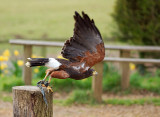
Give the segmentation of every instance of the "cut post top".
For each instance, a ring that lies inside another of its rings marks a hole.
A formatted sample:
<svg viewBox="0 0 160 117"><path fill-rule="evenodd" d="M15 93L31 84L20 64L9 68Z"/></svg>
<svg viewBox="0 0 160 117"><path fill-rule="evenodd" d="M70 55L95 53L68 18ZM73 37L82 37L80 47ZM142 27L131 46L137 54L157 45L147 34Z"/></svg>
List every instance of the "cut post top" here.
<svg viewBox="0 0 160 117"><path fill-rule="evenodd" d="M13 90L18 90L27 91L36 92L36 91L40 92L40 91L39 87L35 86L25 85L27 86L17 86L13 87ZM44 90L47 90L45 87Z"/></svg>

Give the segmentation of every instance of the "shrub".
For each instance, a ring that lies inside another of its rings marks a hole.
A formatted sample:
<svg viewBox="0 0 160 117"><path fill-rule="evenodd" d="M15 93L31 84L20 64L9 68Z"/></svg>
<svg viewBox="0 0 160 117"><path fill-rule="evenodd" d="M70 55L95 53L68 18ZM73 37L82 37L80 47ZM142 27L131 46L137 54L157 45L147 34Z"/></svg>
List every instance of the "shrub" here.
<svg viewBox="0 0 160 117"><path fill-rule="evenodd" d="M91 88L91 82L92 78L91 77L86 79L81 80L67 79L53 79L51 80L51 84L54 90L58 91L62 91L69 92L75 89L80 89L87 90Z"/></svg>
<svg viewBox="0 0 160 117"><path fill-rule="evenodd" d="M160 86L159 88L160 84L160 78L158 77L156 76L158 75L153 76L150 74L146 74L142 76L140 74L136 73L135 73L131 75L130 84L131 84L131 88L134 89L145 90L157 93L159 94L160 92Z"/></svg>
<svg viewBox="0 0 160 117"><path fill-rule="evenodd" d="M47 69L47 67L41 66L37 67L36 67L33 69L34 73L34 78L43 79L45 76L45 72Z"/></svg>
<svg viewBox="0 0 160 117"><path fill-rule="evenodd" d="M117 0L115 8L115 13L114 11L113 17L117 23L118 24L119 32L117 35L118 38L122 41L126 42L126 41L130 42L134 44L141 45L160 45L160 39L159 41L160 35L160 1L156 0Z"/></svg>
<svg viewBox="0 0 160 117"><path fill-rule="evenodd" d="M23 64L24 64L22 60L18 60L21 62L20 65L19 65L17 61L12 61L13 68L10 69L12 70L10 70L14 76L21 77L22 75L22 68Z"/></svg>
<svg viewBox="0 0 160 117"><path fill-rule="evenodd" d="M97 101L93 98L93 94L92 91L86 90L74 90L69 97L65 102L65 105L69 105L74 103L77 104L95 104L96 102Z"/></svg>
<svg viewBox="0 0 160 117"><path fill-rule="evenodd" d="M103 74L104 72L103 77L103 90L105 91L109 91L118 92L116 91L120 90L120 75L117 70L116 70L114 66L110 65L109 67L109 65L105 63L104 65L104 69Z"/></svg>
<svg viewBox="0 0 160 117"><path fill-rule="evenodd" d="M12 87L17 86L25 85L24 84L22 80L22 78L16 77L3 77L0 84L1 86L1 90L5 91L10 92L12 91Z"/></svg>

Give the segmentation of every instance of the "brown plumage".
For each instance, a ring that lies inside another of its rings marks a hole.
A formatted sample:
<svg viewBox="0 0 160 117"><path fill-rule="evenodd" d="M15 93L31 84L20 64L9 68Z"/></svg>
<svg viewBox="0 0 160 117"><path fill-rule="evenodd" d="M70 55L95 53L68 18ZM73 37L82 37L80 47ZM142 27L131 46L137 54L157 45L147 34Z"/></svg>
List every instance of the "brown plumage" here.
<svg viewBox="0 0 160 117"><path fill-rule="evenodd" d="M53 69L52 67L46 71L48 73L47 77L49 75L54 78L64 79L66 78L70 78L78 80L86 78L93 75L94 70L90 68L92 67L97 63L102 61L104 58L105 54L105 50L103 41L101 35L99 31L95 25L94 21L89 18L88 15L83 12L82 11L82 16L79 15L79 13L75 12L74 18L75 20L75 24L73 37L66 41L62 49L61 55L65 58L67 59L61 59L55 58L57 59L52 59L44 58L44 61L37 58L37 60L32 58L29 58L29 64L26 64L31 67L34 66L39 66L41 65L50 66L48 67L53 66ZM53 63L55 63L52 61L56 61L60 62L55 64L60 65L55 67ZM38 61L37 63L35 62ZM51 61L53 62L48 62Z"/></svg>
<svg viewBox="0 0 160 117"><path fill-rule="evenodd" d="M100 33L96 26L95 27L94 21L89 19L88 15L83 12L82 13L83 17L81 17L76 11L75 14L74 18L76 22L75 23L74 33L73 37L70 38L70 40L67 40L66 43L65 43L61 53L62 53L63 57L68 59L72 62L86 62L87 65L91 67L98 62L102 61L104 59L105 53L104 44ZM92 60L92 61L89 60L93 59Z"/></svg>

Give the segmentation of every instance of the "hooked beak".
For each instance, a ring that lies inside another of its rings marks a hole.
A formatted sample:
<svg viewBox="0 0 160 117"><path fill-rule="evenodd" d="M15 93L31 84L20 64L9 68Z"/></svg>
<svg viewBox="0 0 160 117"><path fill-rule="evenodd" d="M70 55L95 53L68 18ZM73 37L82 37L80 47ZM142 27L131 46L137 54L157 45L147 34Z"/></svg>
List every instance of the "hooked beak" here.
<svg viewBox="0 0 160 117"><path fill-rule="evenodd" d="M98 75L98 72L94 71L93 72L92 74L93 76Z"/></svg>

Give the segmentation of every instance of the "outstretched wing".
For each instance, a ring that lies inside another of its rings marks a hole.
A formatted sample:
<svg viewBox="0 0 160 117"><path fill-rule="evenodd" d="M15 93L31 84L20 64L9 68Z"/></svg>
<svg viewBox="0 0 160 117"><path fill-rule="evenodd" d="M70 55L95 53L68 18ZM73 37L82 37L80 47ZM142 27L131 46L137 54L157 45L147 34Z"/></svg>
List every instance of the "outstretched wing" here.
<svg viewBox="0 0 160 117"><path fill-rule="evenodd" d="M103 41L101 35L99 31L95 25L93 19L91 21L87 14L86 15L83 11L82 13L82 18L76 11L74 17L75 21L75 25L74 32L73 38L72 36L69 40L68 39L65 43L61 53L63 57L68 59L72 62L86 62L84 63L91 67L95 64L103 60L105 55L105 50Z"/></svg>

